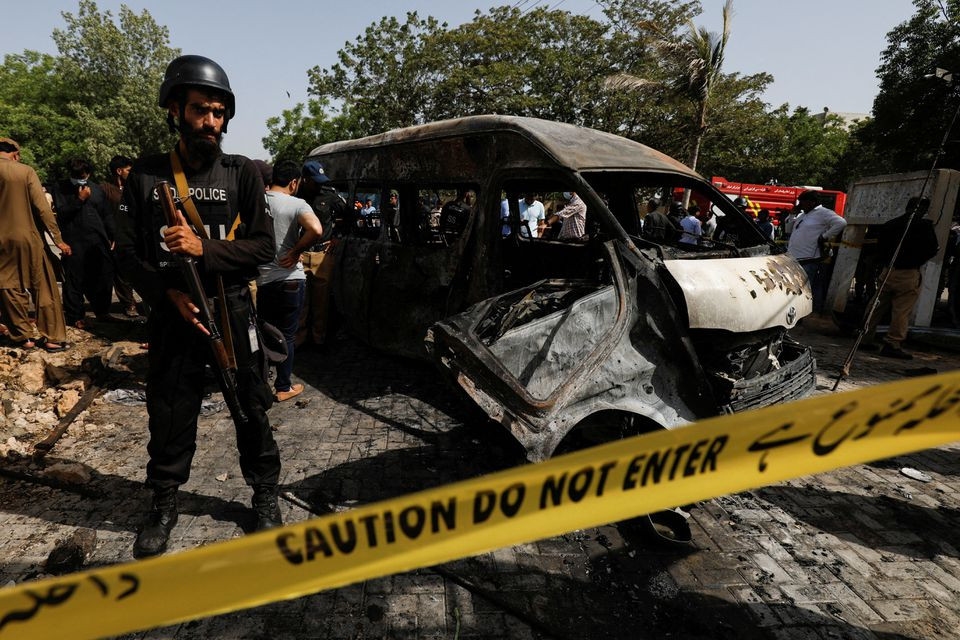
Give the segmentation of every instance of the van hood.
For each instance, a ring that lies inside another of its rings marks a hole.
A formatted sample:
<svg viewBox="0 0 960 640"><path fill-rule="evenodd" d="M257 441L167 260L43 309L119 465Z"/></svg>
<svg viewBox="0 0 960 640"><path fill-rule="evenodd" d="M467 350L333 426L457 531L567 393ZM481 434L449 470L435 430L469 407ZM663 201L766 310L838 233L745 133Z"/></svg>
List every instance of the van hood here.
<svg viewBox="0 0 960 640"><path fill-rule="evenodd" d="M799 320L812 312L812 294L809 282L804 271L792 257L782 254L774 256L695 260L665 260L664 264L682 291L691 329L721 329L734 332L749 332L776 327L793 328Z"/></svg>

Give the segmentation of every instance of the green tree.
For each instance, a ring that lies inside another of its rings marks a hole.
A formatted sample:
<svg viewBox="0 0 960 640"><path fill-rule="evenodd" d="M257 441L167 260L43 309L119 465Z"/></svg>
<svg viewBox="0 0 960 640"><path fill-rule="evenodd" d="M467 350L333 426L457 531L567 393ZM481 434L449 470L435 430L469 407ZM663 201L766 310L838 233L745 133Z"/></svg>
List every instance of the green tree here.
<svg viewBox="0 0 960 640"><path fill-rule="evenodd" d="M783 118L785 134L782 138L778 164L773 167L774 173L782 182L793 184L820 185L828 188L845 189L847 184L837 181L836 174L849 140L849 135L841 118L833 114L827 114L824 118L813 115L805 108L797 108L790 116Z"/></svg>
<svg viewBox="0 0 960 640"><path fill-rule="evenodd" d="M782 148L781 139L785 134L780 110L770 110L761 95L774 78L768 74L762 73L745 76L734 74L725 75L718 80L712 91L712 105L711 125L705 133L698 162L701 173L707 177L720 176L743 182L763 182L774 176L771 172L778 161ZM683 125L676 127L678 156L683 157L680 152L690 152L690 124L695 118L696 106L688 100L683 100L680 118Z"/></svg>
<svg viewBox="0 0 960 640"><path fill-rule="evenodd" d="M351 42L347 42L338 53L338 62L328 68L315 67L308 72L309 94L323 105L327 101L338 101L340 113L349 113L350 137L356 137L422 122L431 117L430 109L432 89L439 77L440 67L432 37L443 32L447 26L430 17L422 19L414 12L410 12L403 23L393 17L385 17L371 25Z"/></svg>
<svg viewBox="0 0 960 640"><path fill-rule="evenodd" d="M911 18L890 31L887 36L888 44L881 56L881 63L876 72L881 84L873 106L873 119L855 130L856 141L848 157L851 173L868 173L918 170L929 166L950 120L960 101L960 0L914 0L915 12ZM940 166L960 169L960 144L947 144ZM953 88L939 79L928 77L938 67L953 71L955 80Z"/></svg>
<svg viewBox="0 0 960 640"><path fill-rule="evenodd" d="M306 105L299 103L292 108L284 111L278 116L269 118L266 123L268 133L262 140L265 149L274 161L289 160L300 161L314 148L319 145L350 137L350 132L357 129L347 122L347 117L341 114L330 116L328 104L325 100L309 99Z"/></svg>
<svg viewBox="0 0 960 640"><path fill-rule="evenodd" d="M638 25L639 29L653 32L659 36L653 45L661 55L661 72L653 77L643 76L622 72L608 78L607 87L612 90L646 90L656 87L663 87L674 94L688 98L695 105L688 165L696 171L703 140L709 125L708 117L714 88L723 76L722 70L726 46L730 35L732 11L732 0L727 0L722 11L722 31L718 34L697 26L690 20L685 32L678 37L655 22L646 22Z"/></svg>
<svg viewBox="0 0 960 640"><path fill-rule="evenodd" d="M836 185L837 189L845 190L855 181L864 176L874 175L896 171L888 162L884 154L879 153L875 144L871 130L875 126L873 120L868 118L853 124L848 133L848 140L842 156L836 164L830 183Z"/></svg>
<svg viewBox="0 0 960 640"><path fill-rule="evenodd" d="M790 114L785 106L771 111L761 95L774 78L766 73L747 75L721 73L723 49L729 36L730 6L726 10L724 35L711 35L689 23L701 11L698 0L600 0L604 19L544 8L523 11L507 5L476 13L471 21L452 27L410 12L403 21L387 17L373 23L360 36L344 45L336 64L309 71L309 101L270 119L264 145L274 157L302 158L313 146L337 139L352 138L425 122L485 113L538 117L596 128L632 138L675 157L694 158L708 175L712 172L735 179L765 180L771 177L807 182L836 166L826 159L840 147L833 145L833 129L826 130L805 112ZM649 90L641 96L623 87L605 91L613 71L635 78L649 78ZM683 57L692 68L679 69L679 58L664 61L665 49ZM705 50L691 63L689 55L694 42ZM817 160L809 172L804 170L797 157ZM830 134L818 137L802 133L808 131Z"/></svg>
<svg viewBox="0 0 960 640"><path fill-rule="evenodd" d="M672 0L609 0L602 2L607 22L563 11L542 8L526 11L504 6L477 13L470 22L454 27L409 12L404 22L388 17L374 23L340 50L337 63L327 68L315 67L308 73L311 103L270 119L270 132L264 142L271 153L326 121L337 122L336 131L342 136L355 137L425 122L485 113L539 117L609 130L633 137L657 137L662 101L644 102L622 94L603 95L602 82L612 66L640 73L656 65L656 57L647 34L628 33L617 25L630 19L652 17L673 29L699 10L699 2ZM317 132L317 143L331 130L324 125Z"/></svg>
<svg viewBox="0 0 960 640"><path fill-rule="evenodd" d="M733 112L720 111L716 115L717 124L708 131L705 143L706 154L703 159L703 171L708 177L714 175L726 177L736 181L760 183L773 179L785 184L798 185L819 185L827 188L844 189L847 183L840 174L841 167L850 138L840 118L832 113L824 117L811 115L805 107L799 107L791 112L787 104L772 110L761 107L753 100L748 100Z"/></svg>
<svg viewBox="0 0 960 640"><path fill-rule="evenodd" d="M526 12L510 7L494 7L487 13L477 12L471 22L452 28L429 17L424 19L410 12L403 23L387 17L369 26L356 40L346 43L339 55L339 62L328 68L316 67L309 72L309 95L340 104L355 135L365 135L404 126L449 118L488 113L541 117L594 126L609 108L597 98L602 70L608 68L606 37L610 26L584 16L541 8Z"/></svg>
<svg viewBox="0 0 960 640"><path fill-rule="evenodd" d="M636 32L642 34L641 39L657 38L662 32L672 33L702 13L701 3L697 0L598 0L597 4L603 9L604 14L617 31L632 39L636 39ZM636 47L622 53L628 56L637 52Z"/></svg>
<svg viewBox="0 0 960 640"><path fill-rule="evenodd" d="M133 156L169 148L172 138L168 132L163 111L156 106L155 97L166 66L179 52L169 46L169 32L145 10L138 14L122 5L116 18L108 11L100 11L93 0L80 0L76 14L64 12L65 28L54 30L52 37L58 49L57 57L29 51L6 57L0 69L0 132L20 141L40 172L48 177L58 174L66 158L73 155L84 155L102 172L112 155L120 153Z"/></svg>
<svg viewBox="0 0 960 640"><path fill-rule="evenodd" d="M48 179L47 170L62 153L62 148L72 140L74 121L69 117L63 97L65 89L62 77L57 71L57 60L52 56L31 51L7 55L0 67L0 136L10 136L22 144L23 161L36 167L41 179Z"/></svg>
<svg viewBox="0 0 960 640"><path fill-rule="evenodd" d="M598 99L603 71L609 66L607 37L611 27L588 17L567 12L540 9L524 12L511 7L495 7L485 14L477 12L472 21L443 33L436 38L439 50L444 52L444 76L437 85L435 115L445 118L491 113L545 118L600 128L611 105Z"/></svg>

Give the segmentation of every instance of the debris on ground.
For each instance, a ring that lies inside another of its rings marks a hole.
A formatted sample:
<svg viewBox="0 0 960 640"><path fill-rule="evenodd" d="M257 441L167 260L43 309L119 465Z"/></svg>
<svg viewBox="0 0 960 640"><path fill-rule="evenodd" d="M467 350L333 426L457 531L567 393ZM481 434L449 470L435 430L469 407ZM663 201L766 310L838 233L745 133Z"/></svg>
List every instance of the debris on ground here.
<svg viewBox="0 0 960 640"><path fill-rule="evenodd" d="M87 466L80 463L61 461L46 467L43 471L43 476L68 484L85 484L89 483L92 477L91 471Z"/></svg>
<svg viewBox="0 0 960 640"><path fill-rule="evenodd" d="M37 394L42 392L45 388L45 363L40 353L32 353L27 356L27 358L20 363L16 370L16 383L20 390L30 394Z"/></svg>
<svg viewBox="0 0 960 640"><path fill-rule="evenodd" d="M142 389L131 389L117 388L106 393L102 396L104 401L129 407L142 406L146 405L146 392ZM201 404L200 415L204 417L218 413L222 411L226 408L226 403L221 399L215 399L222 397L218 393L216 397L212 396L208 396L203 399Z"/></svg>
<svg viewBox="0 0 960 640"><path fill-rule="evenodd" d="M80 399L81 395L78 391L71 389L65 390L55 404L55 412L57 416L62 418L64 416L75 406Z"/></svg>
<svg viewBox="0 0 960 640"><path fill-rule="evenodd" d="M44 360L44 374L47 380L53 385L58 386L70 382L73 377L73 373L66 368L58 366Z"/></svg>
<svg viewBox="0 0 960 640"><path fill-rule="evenodd" d="M930 482L934 479L929 475L917 469L910 467L904 467L899 470L901 474L909 478L926 483Z"/></svg>
<svg viewBox="0 0 960 640"><path fill-rule="evenodd" d="M146 358L136 342L113 340L69 327L68 338L71 348L61 353L47 353L41 350L10 347L0 349L0 463L6 459L15 460L31 455L33 447L50 433L51 429L72 412L90 388L96 375L104 373L106 360L111 353L128 356L126 361L111 367L116 373L129 374L131 379L142 379L140 369L146 370ZM85 424L86 411L82 411L70 422L68 434L81 435L97 425Z"/></svg>
<svg viewBox="0 0 960 640"><path fill-rule="evenodd" d="M30 454L29 446L19 440L15 437L11 436L4 442L0 444L0 458L6 458L10 457L19 458L24 458L29 456ZM12 457L10 453L14 454Z"/></svg>
<svg viewBox="0 0 960 640"><path fill-rule="evenodd" d="M49 555L44 565L45 572L55 575L61 575L75 572L79 570L92 554L96 547L97 534L95 530L87 528L79 528L69 538L59 541Z"/></svg>
<svg viewBox="0 0 960 640"><path fill-rule="evenodd" d="M203 418L220 412L226 408L226 403L222 400L216 400L211 397L205 397L201 404L200 414Z"/></svg>
<svg viewBox="0 0 960 640"><path fill-rule="evenodd" d="M105 401L126 406L138 406L146 404L146 394L144 390L118 388L107 392L103 397Z"/></svg>

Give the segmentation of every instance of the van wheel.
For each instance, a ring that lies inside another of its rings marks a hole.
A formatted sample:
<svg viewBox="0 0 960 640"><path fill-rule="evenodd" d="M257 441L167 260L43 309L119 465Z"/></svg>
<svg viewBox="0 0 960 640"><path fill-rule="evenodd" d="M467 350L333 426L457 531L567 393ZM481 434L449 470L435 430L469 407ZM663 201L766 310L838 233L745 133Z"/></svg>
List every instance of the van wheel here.
<svg viewBox="0 0 960 640"><path fill-rule="evenodd" d="M608 410L595 413L578 423L561 441L552 454L554 456L572 452L618 440L634 436L661 430L661 426L652 420L643 416L623 411Z"/></svg>
<svg viewBox="0 0 960 640"><path fill-rule="evenodd" d="M661 430L663 427L646 417L622 411L603 411L592 415L579 423L564 438L556 448L553 455L560 455L634 436ZM692 534L684 516L676 510L665 510L620 521L614 523L626 539L640 537L646 543L660 546L677 547L689 547L692 541ZM694 505L682 505L681 509L687 511Z"/></svg>

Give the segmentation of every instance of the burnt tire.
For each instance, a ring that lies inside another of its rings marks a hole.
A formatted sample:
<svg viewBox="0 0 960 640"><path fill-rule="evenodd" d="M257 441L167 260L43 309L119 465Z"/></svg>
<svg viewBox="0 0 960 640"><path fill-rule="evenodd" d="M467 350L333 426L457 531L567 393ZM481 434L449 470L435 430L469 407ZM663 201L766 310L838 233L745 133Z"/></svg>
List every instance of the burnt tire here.
<svg viewBox="0 0 960 640"><path fill-rule="evenodd" d="M579 423L564 438L554 451L553 456L572 452L630 437L661 430L662 426L642 416L618 411L603 411L592 415ZM666 510L614 522L625 539L638 538L648 545L675 548L689 548L692 541L692 533L685 517L672 510ZM688 511L695 505L682 505L681 509Z"/></svg>

